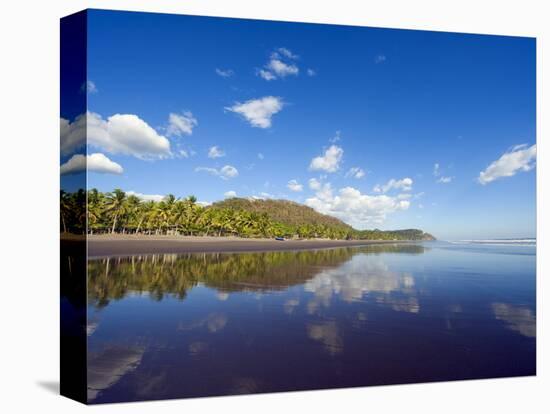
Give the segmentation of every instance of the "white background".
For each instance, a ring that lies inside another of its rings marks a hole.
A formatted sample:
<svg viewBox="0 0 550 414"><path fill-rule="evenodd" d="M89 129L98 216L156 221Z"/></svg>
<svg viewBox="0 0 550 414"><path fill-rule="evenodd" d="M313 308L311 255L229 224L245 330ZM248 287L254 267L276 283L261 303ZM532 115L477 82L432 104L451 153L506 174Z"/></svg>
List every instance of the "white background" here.
<svg viewBox="0 0 550 414"><path fill-rule="evenodd" d="M379 387L342 390L109 405L90 408L95 412L220 412L295 412L299 410L331 413L351 410L413 413L548 412L550 406L548 324L543 315L548 313L548 301L542 297L549 268L548 251L548 195L541 183L549 187L546 134L542 120L549 119L549 111L543 99L550 96L548 71L543 70L543 58L549 56L549 12L544 10L543 1L422 0L384 1L307 1L291 0L264 1L227 0L177 1L173 0L93 1L66 0L38 1L2 1L0 16L0 184L0 307L0 412L31 412L79 413L88 408L55 394L58 380L59 312L58 240L59 66L59 18L87 7L152 11L220 16L331 23L498 34L537 36L538 40L538 226L538 377Z"/></svg>

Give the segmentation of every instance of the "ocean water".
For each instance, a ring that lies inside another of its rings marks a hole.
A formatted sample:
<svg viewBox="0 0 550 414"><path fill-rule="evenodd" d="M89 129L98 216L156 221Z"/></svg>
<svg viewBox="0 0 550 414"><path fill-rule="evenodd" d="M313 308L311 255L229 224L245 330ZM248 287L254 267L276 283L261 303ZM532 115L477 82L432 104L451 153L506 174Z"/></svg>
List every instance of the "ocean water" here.
<svg viewBox="0 0 550 414"><path fill-rule="evenodd" d="M469 242L430 242L290 252L137 256L96 260L89 263L88 302L88 399L93 403L283 391L534 375L536 371L536 306L535 245L522 243L477 243Z"/></svg>

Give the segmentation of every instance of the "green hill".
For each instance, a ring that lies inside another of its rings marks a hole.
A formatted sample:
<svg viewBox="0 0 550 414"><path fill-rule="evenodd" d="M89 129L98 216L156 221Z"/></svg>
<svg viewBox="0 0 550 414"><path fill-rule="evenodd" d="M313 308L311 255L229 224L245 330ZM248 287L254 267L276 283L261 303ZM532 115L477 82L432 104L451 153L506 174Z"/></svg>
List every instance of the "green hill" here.
<svg viewBox="0 0 550 414"><path fill-rule="evenodd" d="M286 200L231 198L212 204L209 209L219 210L242 211L259 215L265 215L279 227L279 234L309 238L316 237L359 239L395 240L434 240L434 236L417 229L412 229L389 231L375 230L357 230L337 218L322 214L307 206Z"/></svg>
<svg viewBox="0 0 550 414"><path fill-rule="evenodd" d="M344 230L352 230L352 227L337 218L316 212L313 208L292 201L284 200L262 199L230 198L225 200L214 203L210 208L219 209L242 210L259 214L267 214L271 220L291 226L308 225L323 225L340 228Z"/></svg>

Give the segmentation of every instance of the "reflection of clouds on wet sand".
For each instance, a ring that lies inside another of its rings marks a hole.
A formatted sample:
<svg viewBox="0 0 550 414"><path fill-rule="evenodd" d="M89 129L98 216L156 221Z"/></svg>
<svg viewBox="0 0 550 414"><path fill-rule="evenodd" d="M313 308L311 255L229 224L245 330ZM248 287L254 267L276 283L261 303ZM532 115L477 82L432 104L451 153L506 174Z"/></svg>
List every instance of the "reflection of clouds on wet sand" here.
<svg viewBox="0 0 550 414"><path fill-rule="evenodd" d="M314 294L314 298L308 302L307 307L308 313L315 314L321 306L328 307L332 298L335 296L347 302L360 301L366 294L372 294L375 299L376 303L387 305L397 311L402 311L418 313L420 308L416 294L414 277L409 273L391 271L380 256L356 255L351 260L336 268L323 270L305 284L304 289Z"/></svg>
<svg viewBox="0 0 550 414"><path fill-rule="evenodd" d="M491 306L496 319L505 322L508 328L521 334L527 337L536 337L536 316L531 310L525 307L520 307L502 303L493 303Z"/></svg>
<svg viewBox="0 0 550 414"><path fill-rule="evenodd" d="M86 328L87 336L91 336L96 330L98 328L99 324L98 322L94 322L88 321Z"/></svg>
<svg viewBox="0 0 550 414"><path fill-rule="evenodd" d="M401 298L388 296L376 296L376 302L380 304L385 304L395 311L400 311L412 313L418 313L420 309L420 306L417 298L413 296Z"/></svg>
<svg viewBox="0 0 550 414"><path fill-rule="evenodd" d="M231 388L230 394L249 394L253 393L258 392L259 386L258 381L252 378L246 377L233 378Z"/></svg>
<svg viewBox="0 0 550 414"><path fill-rule="evenodd" d="M87 375L88 385L88 401L93 401L98 395L102 391L107 389L116 383L124 376L130 372L134 371L140 364L145 349L142 347L132 347L128 348L118 347L112 347L104 350L98 354L91 354L88 358L88 371Z"/></svg>
<svg viewBox="0 0 550 414"><path fill-rule="evenodd" d="M214 333L222 329L226 326L228 319L225 314L215 312L208 315L208 316L197 321L189 324L179 323L177 330L185 331L203 327L207 328L209 332Z"/></svg>
<svg viewBox="0 0 550 414"><path fill-rule="evenodd" d="M294 310L300 303L301 302L297 299L288 299L283 305L284 312L287 314L292 314Z"/></svg>
<svg viewBox="0 0 550 414"><path fill-rule="evenodd" d="M339 333L337 325L335 321L326 321L328 322L312 323L307 325L307 332L309 337L314 340L321 342L329 353L333 355L340 353L343 349L343 343Z"/></svg>
<svg viewBox="0 0 550 414"><path fill-rule="evenodd" d="M197 356L205 352L208 348L208 344L204 342L198 341L196 341L191 343L188 347L189 353L192 356Z"/></svg>

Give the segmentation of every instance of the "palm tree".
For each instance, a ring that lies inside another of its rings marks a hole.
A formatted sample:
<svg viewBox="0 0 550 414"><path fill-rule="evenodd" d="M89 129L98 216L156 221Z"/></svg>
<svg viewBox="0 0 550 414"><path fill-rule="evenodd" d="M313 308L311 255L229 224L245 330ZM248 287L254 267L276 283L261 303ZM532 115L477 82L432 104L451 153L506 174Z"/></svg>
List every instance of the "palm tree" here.
<svg viewBox="0 0 550 414"><path fill-rule="evenodd" d="M60 212L61 220L63 227L63 232L66 233L68 232L67 222L71 209L70 202L70 198L68 194L68 193L63 190L61 190L60 195Z"/></svg>
<svg viewBox="0 0 550 414"><path fill-rule="evenodd" d="M120 189L116 189L112 192L107 195L107 210L113 217L111 233L114 233L116 229L117 221L125 212L126 206L125 204L126 196L125 192Z"/></svg>
<svg viewBox="0 0 550 414"><path fill-rule="evenodd" d="M88 209L87 207L88 226L93 234L94 228L97 228L99 222L100 222L104 207L104 195L95 188L88 192Z"/></svg>

